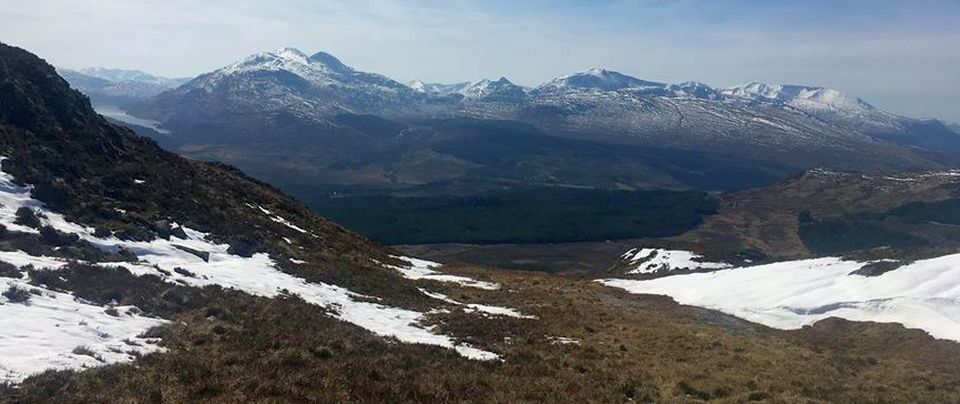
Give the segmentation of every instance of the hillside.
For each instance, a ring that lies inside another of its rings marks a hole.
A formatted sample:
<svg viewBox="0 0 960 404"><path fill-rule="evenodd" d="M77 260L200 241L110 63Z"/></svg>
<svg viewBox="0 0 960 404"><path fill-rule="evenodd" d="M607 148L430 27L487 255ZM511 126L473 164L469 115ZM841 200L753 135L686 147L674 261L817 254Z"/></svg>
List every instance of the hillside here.
<svg viewBox="0 0 960 404"><path fill-rule="evenodd" d="M826 320L797 331L778 330L649 295L633 295L595 283L552 276L468 267L443 266L400 256L318 216L275 189L225 165L185 160L95 114L86 98L69 88L49 64L21 49L0 44L0 218L0 287L0 401L7 402L427 402L684 402L704 400L951 402L960 400L960 346L899 325Z"/></svg>
<svg viewBox="0 0 960 404"><path fill-rule="evenodd" d="M914 236L930 240L929 244L949 249L959 247L949 227L950 219L943 220L942 224L929 224L937 217L910 219L907 224L904 209L922 209L925 203L954 200L960 196L960 178L955 171L945 171L880 175L824 170L813 170L790 178L772 186L721 195L719 213L708 218L702 226L677 238L677 241L707 246L715 250L752 250L767 256L784 258L853 252L865 248L885 246L896 240L876 240L873 245L843 245L840 237L852 237L867 243L868 236L878 237L886 232L886 237L899 240L909 239ZM828 242L837 248L820 252L809 243L822 243L826 240L804 240L804 230L816 230L815 223L821 229L834 220L833 239ZM843 235L842 224L836 220L859 218L859 225L852 227L861 233ZM929 205L925 210L930 214L948 214L949 205L936 209ZM864 221L878 222L873 227Z"/></svg>

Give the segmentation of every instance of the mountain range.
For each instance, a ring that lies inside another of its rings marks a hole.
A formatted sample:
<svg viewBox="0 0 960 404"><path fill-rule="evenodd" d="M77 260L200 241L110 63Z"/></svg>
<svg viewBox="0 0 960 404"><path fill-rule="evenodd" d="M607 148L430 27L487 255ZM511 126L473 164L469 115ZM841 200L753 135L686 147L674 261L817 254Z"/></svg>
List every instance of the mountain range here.
<svg viewBox="0 0 960 404"><path fill-rule="evenodd" d="M563 76L529 89L503 78L455 84L401 83L382 75L358 71L325 52L308 55L296 49L286 48L254 55L198 77L178 87L126 107L131 115L155 121L173 134L146 133L172 149L196 158L224 160L286 189L343 189L345 184L393 189L467 179L612 188L690 187L717 191L767 184L803 169L822 167L847 170L888 171L944 168L957 165L960 136L939 121L908 118L885 112L860 99L830 88L753 83L720 90L698 82L670 84L644 80L598 68ZM683 162L695 161L697 168Z"/></svg>
<svg viewBox="0 0 960 404"><path fill-rule="evenodd" d="M139 70L102 68L101 66L76 70L63 68L58 68L58 73L67 79L72 86L90 97L95 104L122 105L154 96L164 91L172 89L190 80L190 78L170 78L155 76Z"/></svg>

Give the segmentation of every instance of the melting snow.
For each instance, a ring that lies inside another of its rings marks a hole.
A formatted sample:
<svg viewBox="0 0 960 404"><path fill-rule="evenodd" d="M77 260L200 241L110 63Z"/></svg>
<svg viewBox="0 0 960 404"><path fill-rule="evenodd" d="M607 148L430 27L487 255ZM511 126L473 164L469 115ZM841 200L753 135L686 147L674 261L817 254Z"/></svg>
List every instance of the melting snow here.
<svg viewBox="0 0 960 404"><path fill-rule="evenodd" d="M559 345L568 345L572 344L575 345L579 345L582 341L572 338L557 336L547 336L547 339L551 341L552 344Z"/></svg>
<svg viewBox="0 0 960 404"><path fill-rule="evenodd" d="M165 320L139 316L139 311L131 306L115 306L116 316L107 314L104 307L81 302L69 294L56 292L27 284L21 280L0 277L0 289L5 290L15 285L21 289L42 291L39 295L31 293L29 301L22 303L14 303L0 296L0 382L17 383L29 376L50 369L76 369L132 360L135 356L161 350L156 344L157 340L137 337L148 329L165 324ZM90 352L79 351L77 347L85 347ZM7 262L8 254L2 260Z"/></svg>
<svg viewBox="0 0 960 404"><path fill-rule="evenodd" d="M729 264L713 262L706 262L698 261L704 257L688 251L678 250L671 250L659 248L634 248L623 254L621 258L625 260L629 260L630 265L636 265L635 268L627 272L627 274L648 274L663 271L670 271L680 269L723 269L733 267Z"/></svg>
<svg viewBox="0 0 960 404"><path fill-rule="evenodd" d="M214 285L237 289L257 296L274 297L284 293L296 294L308 302L330 309L335 317L361 327L379 335L394 337L403 342L429 344L452 348L465 357L483 360L497 359L498 355L461 344L455 344L451 338L431 332L419 325L424 313L363 301L368 298L338 286L318 282L312 283L277 270L276 264L267 254L259 253L247 258L227 253L229 245L209 242L206 234L184 227L187 238L156 239L147 243L123 240L112 236L101 238L93 235L94 229L66 221L63 216L45 208L43 203L30 197L31 187L17 186L9 174L0 171L0 221L8 230L35 233L36 229L15 224L15 211L22 206L37 211L42 223L64 232L77 234L80 238L109 251L127 250L136 254L141 261L137 263L104 263L103 266L123 266L136 275L150 274L160 276L166 281L199 287ZM37 359L33 366L44 367L65 365L69 362L43 362L43 358L54 357L61 353L60 345L49 345L50 350L44 352L45 340L56 337L43 334L30 334L37 342ZM38 267L57 269L64 265L63 260L47 257L32 257L22 254L0 253L0 259L6 258L17 264L33 264ZM478 287L489 287L494 285L465 278L441 275L423 268L411 270L410 274L420 274L430 279L436 278L465 283L476 283ZM0 331L0 344L7 344L24 336L17 327L2 327ZM15 366L4 356L0 356L0 366ZM209 253L205 259L185 249ZM109 356L119 361L128 356ZM55 324L39 323L55 328ZM120 331L110 334L127 335ZM50 330L51 335L60 331ZM48 328L37 326L37 330Z"/></svg>
<svg viewBox="0 0 960 404"><path fill-rule="evenodd" d="M295 225L281 216L275 214L259 205L256 206L249 204L246 205L250 207L259 210L268 216L274 222L282 224L287 227L304 234L309 234L317 239L317 235L309 231ZM285 238L285 240L289 240Z"/></svg>
<svg viewBox="0 0 960 404"><path fill-rule="evenodd" d="M856 321L895 322L910 328L921 329L938 338L960 341L960 253L916 262L872 278L849 274L866 264L837 258L825 258L784 262L705 273L684 274L650 280L605 279L598 282L635 293L668 295L680 303L713 309L776 328L795 329L829 317L838 317Z"/></svg>
<svg viewBox="0 0 960 404"><path fill-rule="evenodd" d="M499 290L499 285L495 283L480 281L468 277L445 274L432 270L442 264L414 258L399 256L390 256L393 258L406 262L406 266L397 266L378 263L379 264L398 271L403 276L408 279L416 280L423 279L445 282L456 283L465 286L488 290Z"/></svg>
<svg viewBox="0 0 960 404"><path fill-rule="evenodd" d="M33 256L21 251L0 251L0 261L11 264L19 268L30 265L37 269L59 269L66 265L67 261L63 259L55 257L39 256Z"/></svg>
<svg viewBox="0 0 960 404"><path fill-rule="evenodd" d="M463 306L472 311L480 312L493 315L505 316L517 318L536 319L536 316L522 314L515 309L497 306L459 302L450 298L444 294L431 292L421 288L417 288L423 293L429 297L459 306Z"/></svg>

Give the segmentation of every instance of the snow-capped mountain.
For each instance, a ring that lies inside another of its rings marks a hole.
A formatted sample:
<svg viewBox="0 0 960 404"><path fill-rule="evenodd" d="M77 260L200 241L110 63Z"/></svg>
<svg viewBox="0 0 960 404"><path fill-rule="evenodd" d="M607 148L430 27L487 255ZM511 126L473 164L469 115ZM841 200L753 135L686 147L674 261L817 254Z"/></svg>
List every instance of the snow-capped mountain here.
<svg viewBox="0 0 960 404"><path fill-rule="evenodd" d="M868 135L872 137L905 145L955 150L960 147L960 138L953 135L949 129L937 120L906 118L881 110L859 98L834 89L814 86L754 83L732 87L721 90L727 96L796 109L826 123Z"/></svg>
<svg viewBox="0 0 960 404"><path fill-rule="evenodd" d="M170 87L175 87L189 80L191 78L170 78L153 75L143 71L134 69L118 69L99 67L81 68L77 71L86 75L103 79L114 83L129 82L155 83L159 85L164 85Z"/></svg>
<svg viewBox="0 0 960 404"><path fill-rule="evenodd" d="M405 108L415 100L416 91L405 85L381 75L359 71L345 65L332 55L322 52L308 55L294 48L283 48L276 51L255 54L219 69L202 75L174 90L162 94L135 108L141 114L156 115L162 121L178 121L181 127L190 121L199 124L212 120L219 121L223 116L240 113L247 114L288 114L312 125L329 126L328 117L344 113L367 114L388 114Z"/></svg>
<svg viewBox="0 0 960 404"><path fill-rule="evenodd" d="M284 72L293 74L308 81L314 87L351 87L356 90L370 90L394 93L406 91L407 87L382 75L362 72L347 66L330 54L322 52L309 56L297 49L288 47L276 51L255 54L209 74L204 75L191 82L188 88L203 88L209 91L223 80L240 75L249 75L261 73Z"/></svg>
<svg viewBox="0 0 960 404"><path fill-rule="evenodd" d="M417 80L407 83L408 87L420 94L431 96L459 96L462 100L477 101L506 102L521 102L527 97L527 90L521 86L515 84L503 77L497 80L483 79L475 81L449 84L433 83L427 83Z"/></svg>
<svg viewBox="0 0 960 404"><path fill-rule="evenodd" d="M58 68L59 73L75 88L91 97L92 101L97 104L123 104L155 96L166 90L172 89L188 81L190 78L169 78L157 76L138 70L118 69L113 69L98 67L76 70Z"/></svg>
<svg viewBox="0 0 960 404"><path fill-rule="evenodd" d="M496 80L483 79L469 84L457 92L469 100L478 101L501 102L518 102L522 101L527 97L527 93L525 89L511 82L504 77Z"/></svg>
<svg viewBox="0 0 960 404"><path fill-rule="evenodd" d="M665 88L667 84L642 80L620 73L600 68L591 68L584 71L569 75L559 77L549 81L537 87L533 92L540 93L546 93L560 91L608 91L643 88Z"/></svg>
<svg viewBox="0 0 960 404"><path fill-rule="evenodd" d="M761 102L777 103L789 106L829 121L868 122L877 125L893 126L898 117L880 110L858 98L830 88L794 85L785 85L777 84L773 85L754 82L746 85L723 89L722 93L729 96L744 98Z"/></svg>

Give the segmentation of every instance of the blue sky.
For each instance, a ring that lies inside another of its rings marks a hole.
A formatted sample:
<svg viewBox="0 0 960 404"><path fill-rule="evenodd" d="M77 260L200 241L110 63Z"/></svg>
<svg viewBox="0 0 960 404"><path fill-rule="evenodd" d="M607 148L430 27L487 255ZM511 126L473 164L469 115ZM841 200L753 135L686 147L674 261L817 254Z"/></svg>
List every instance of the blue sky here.
<svg viewBox="0 0 960 404"><path fill-rule="evenodd" d="M671 82L694 80L720 87L753 81L822 85L849 92L890 111L913 116L930 116L960 121L960 1L820 1L676 0L594 1L486 0L406 1L396 0L260 1L238 0L84 0L6 0L0 11L0 40L30 49L57 65L69 67L101 66L138 68L161 75L182 76L206 72L255 52L293 45L309 53L320 50L330 52L356 68L385 74L397 79L452 82L504 76L523 85L535 85L551 78L592 67L604 67L646 79Z"/></svg>

